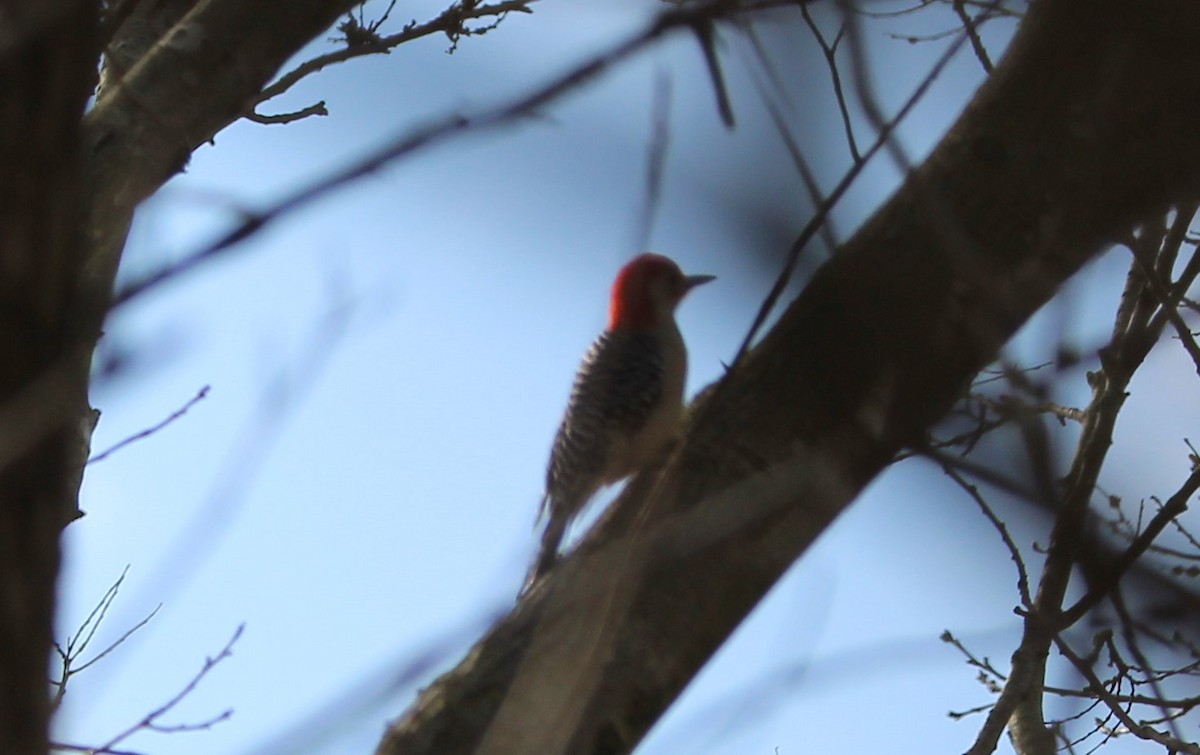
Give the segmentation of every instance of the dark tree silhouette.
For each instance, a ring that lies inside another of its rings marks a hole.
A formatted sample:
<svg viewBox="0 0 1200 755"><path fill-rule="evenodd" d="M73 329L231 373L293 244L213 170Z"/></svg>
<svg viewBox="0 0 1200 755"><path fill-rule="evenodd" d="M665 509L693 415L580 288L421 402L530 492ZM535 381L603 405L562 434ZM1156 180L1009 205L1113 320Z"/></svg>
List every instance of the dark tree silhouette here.
<svg viewBox="0 0 1200 755"><path fill-rule="evenodd" d="M1200 188L1200 61L1193 52L1200 7L1188 0L1033 1L1009 50L949 133L887 203L822 267L773 328L741 354L692 407L687 435L665 465L636 479L584 542L487 633L461 664L430 686L384 736L380 753L599 753L631 750L752 608L874 476L902 452L932 453L927 435L1009 337L1088 259L1175 210L1190 220ZM297 207L398 157L459 133L524 116L670 32L694 33L705 49L721 113L731 119L711 29L779 3L702 2L668 6L654 24L543 88L502 108L431 124L251 218L211 248L114 296L113 283L134 209L184 166L191 152L239 117L277 123L321 112L320 103L294 114L263 115L260 104L320 67L440 32L455 41L530 3L461 1L430 21L384 37L379 25L351 15L350 0L119 0L0 1L0 283L3 289L0 389L0 753L45 752L51 705L47 685L61 529L78 515L76 497L94 418L86 398L89 365L106 312L163 279L221 253ZM1021 753L1054 751L1039 700L1051 644L1072 659L1058 632L1090 605L1063 610L1064 583L1084 546L1072 536L1094 488L1094 456L1084 456L1073 470L1060 521L1047 570L1037 594L1025 596L1026 635L974 751L990 752L1006 726ZM1116 403L1145 343L1115 340L1099 380L1091 433L1103 443L1106 401ZM342 48L278 78L285 60L342 18ZM1179 283L1147 274L1132 300L1155 298L1160 308L1157 337L1187 290ZM1119 557L1092 582L1096 605L1131 564ZM1164 527L1196 487L1189 480L1160 522ZM1162 235L1143 265L1152 271L1170 245ZM968 4L953 3L979 53ZM904 164L904 153L884 138L877 147ZM816 221L795 246L796 253L821 224ZM871 88L857 65L859 90Z"/></svg>

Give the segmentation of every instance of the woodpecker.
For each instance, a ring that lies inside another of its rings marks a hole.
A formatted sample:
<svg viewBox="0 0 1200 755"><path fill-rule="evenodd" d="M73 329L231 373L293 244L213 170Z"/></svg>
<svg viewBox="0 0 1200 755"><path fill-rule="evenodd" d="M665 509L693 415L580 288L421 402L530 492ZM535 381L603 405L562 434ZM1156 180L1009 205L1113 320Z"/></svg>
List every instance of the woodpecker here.
<svg viewBox="0 0 1200 755"><path fill-rule="evenodd" d="M546 486L538 518L548 517L538 557L530 577L530 583L547 572L557 559L559 545L568 525L598 489L632 475L658 459L679 433L683 416L683 394L687 365L686 347L675 319L675 310L690 289L716 279L710 275L685 275L675 262L664 256L647 253L634 258L619 271L611 291L608 328L600 334L585 356L575 378L568 405L554 442L546 475Z"/></svg>

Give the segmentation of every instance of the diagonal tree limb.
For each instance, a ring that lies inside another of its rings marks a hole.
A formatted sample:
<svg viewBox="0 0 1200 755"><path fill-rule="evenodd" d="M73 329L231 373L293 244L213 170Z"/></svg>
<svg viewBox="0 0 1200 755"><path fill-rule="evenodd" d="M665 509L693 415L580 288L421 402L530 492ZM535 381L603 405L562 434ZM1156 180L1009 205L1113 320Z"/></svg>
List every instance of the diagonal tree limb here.
<svg viewBox="0 0 1200 755"><path fill-rule="evenodd" d="M763 0L742 5L726 0L709 0L685 8L665 10L644 27L516 99L469 114L453 113L398 134L383 144L316 181L300 188L263 210L246 214L242 222L219 238L194 253L131 284L114 298L112 306L119 307L159 284L229 251L251 236L291 213L403 158L409 157L436 144L473 132L504 126L537 113L542 108L588 83L618 64L681 29L689 29L698 24L770 7L780 0Z"/></svg>
<svg viewBox="0 0 1200 755"><path fill-rule="evenodd" d="M428 688L382 740L379 753L619 752L630 751L765 593L902 447L919 439L1013 332L1081 266L1143 218L1200 191L1200 147L1191 128L1200 114L1200 66L1187 31L1200 25L1200 7L1183 0L1162 0L1141 4L1102 0L1083 11L1070 0L1036 0L1003 60L937 149L877 214L826 264L758 346L694 407L687 437L663 470L637 478L588 537L451 671Z"/></svg>
<svg viewBox="0 0 1200 755"><path fill-rule="evenodd" d="M250 4L234 0L200 0L142 53L136 44L131 68L106 85L96 105L84 119L88 194L86 198L89 259L81 277L97 329L108 304L116 269L135 207L185 166L192 152L245 112L248 105L292 55L356 4L354 0L264 0Z"/></svg>

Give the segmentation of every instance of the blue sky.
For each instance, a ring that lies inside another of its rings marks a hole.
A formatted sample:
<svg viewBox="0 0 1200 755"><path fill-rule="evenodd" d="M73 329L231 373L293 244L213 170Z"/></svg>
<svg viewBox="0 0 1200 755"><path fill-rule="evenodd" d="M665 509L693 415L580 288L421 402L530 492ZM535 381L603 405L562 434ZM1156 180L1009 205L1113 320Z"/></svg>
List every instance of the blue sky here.
<svg viewBox="0 0 1200 755"><path fill-rule="evenodd" d="M681 307L681 325L692 354L689 392L721 375L770 283L790 237L808 218L802 187L754 89L745 39L727 31L723 46L738 128L728 132L718 119L695 40L680 35L546 110L543 118L453 140L356 183L275 225L223 258L117 312L109 323L109 347L130 354L127 368L95 388L92 402L104 412L93 447L100 450L162 419L207 385L210 394L170 427L88 468L81 505L88 514L67 531L61 635L74 628L128 563L125 585L96 643L115 638L161 602L161 610L121 649L71 682L56 736L64 742L99 744L169 698L245 623L233 657L222 662L164 722L203 720L232 707L233 718L201 733L139 734L123 747L155 754L368 751L419 687L447 666L511 603L536 544L532 526L551 439L578 359L604 323L607 287L620 264L636 251L654 89L661 76L672 81L671 134L662 201L649 240L688 271L720 276ZM899 465L877 481L772 592L639 750L656 754L845 752L962 752L982 719L952 722L945 713L991 699L961 658L937 639L945 628L982 654L1005 660L1016 635L1014 572L1000 543L974 506L920 461ZM310 79L266 111L297 109L324 98L332 115L282 127L235 123L139 212L123 271L126 280L185 255L234 221L236 207L259 207L428 118L503 102L644 24L654 3L547 0L447 56L444 37L348 63ZM824 189L846 169L847 153L823 62L791 10L757 25L793 89L787 114L810 126L802 137ZM1038 361L1052 353L1055 335L1095 344L1106 334L1125 261L1110 254L1022 334L1010 351L1021 360ZM1118 435L1123 461L1141 483L1181 480L1187 464L1177 442L1196 412L1133 397L1129 436ZM871 22L866 27L876 81L886 110L896 108L945 44L911 45L886 33L950 28L948 15ZM927 153L983 78L969 51L961 54L900 132L915 157ZM843 236L896 186L897 172L878 159L834 215ZM287 736L336 700L365 697L368 705L344 709L318 735ZM417 661L434 665L402 688L377 698L399 670ZM1169 453L1120 445L1151 428L1172 443ZM1026 545L1046 535L1033 521L1017 523L1016 539ZM1086 396L1082 372L1062 384L1063 401ZM997 24L985 37L998 57L1012 24ZM1161 381L1182 373L1173 356L1155 362ZM418 19L436 15L434 2L402 9Z"/></svg>

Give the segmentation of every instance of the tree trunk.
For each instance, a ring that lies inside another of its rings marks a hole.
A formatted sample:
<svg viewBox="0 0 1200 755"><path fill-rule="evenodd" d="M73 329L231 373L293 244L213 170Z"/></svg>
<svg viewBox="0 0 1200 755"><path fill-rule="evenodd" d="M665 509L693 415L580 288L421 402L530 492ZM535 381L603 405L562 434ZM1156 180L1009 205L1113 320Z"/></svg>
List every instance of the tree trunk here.
<svg viewBox="0 0 1200 755"><path fill-rule="evenodd" d="M89 290L101 312L107 305L135 207L186 166L192 152L242 116L249 104L288 59L357 3L351 0L157 0L150 18L136 11L118 33L112 47L122 50L116 72L107 71L97 104L84 120L88 158L87 224L90 246L85 274Z"/></svg>
<svg viewBox="0 0 1200 755"><path fill-rule="evenodd" d="M44 3L0 2L0 225L0 753L36 753L48 750L49 702L47 664L52 641L60 529L75 516L73 480L77 482L87 450L80 421L87 417L86 386L89 334L81 330L76 303L76 277L82 252L79 123L94 76L98 3L83 1Z"/></svg>
<svg viewBox="0 0 1200 755"><path fill-rule="evenodd" d="M88 373L134 208L186 164L190 152L237 118L284 62L355 4L353 0L161 0L137 4L109 3L110 8L135 7L127 25L115 31L116 67L106 71L103 91L85 119L84 106L98 77L100 3L96 0L0 0L0 753L46 753L50 712L47 671L52 639L61 528L79 515L77 497L95 418L87 402Z"/></svg>
<svg viewBox="0 0 1200 755"><path fill-rule="evenodd" d="M816 276L762 342L694 406L686 440L662 470L636 479L586 540L480 641L459 666L434 683L384 736L379 753L617 753L631 750L766 592L896 453L919 440L1002 345L1081 265L1148 215L1200 191L1200 58L1194 54L1194 31L1200 28L1200 6L1190 0L1099 0L1083 6L1073 0L1035 0L1003 61L929 159Z"/></svg>

